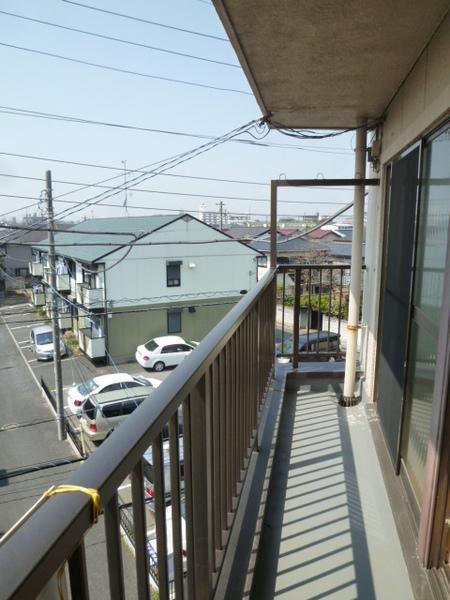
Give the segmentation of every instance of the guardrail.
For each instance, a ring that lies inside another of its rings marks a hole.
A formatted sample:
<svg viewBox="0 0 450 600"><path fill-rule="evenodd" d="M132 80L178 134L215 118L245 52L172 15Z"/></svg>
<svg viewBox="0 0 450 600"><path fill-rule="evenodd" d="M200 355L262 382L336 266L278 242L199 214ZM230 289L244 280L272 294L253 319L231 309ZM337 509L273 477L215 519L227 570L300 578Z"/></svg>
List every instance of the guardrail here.
<svg viewBox="0 0 450 600"><path fill-rule="evenodd" d="M345 325L347 321L350 273L350 265L346 264L305 264L303 265L282 265L278 266L277 301L277 327L279 331L277 347L277 355L292 358L293 367L297 369L299 361L338 359L345 357Z"/></svg>
<svg viewBox="0 0 450 600"><path fill-rule="evenodd" d="M242 484L254 446L260 414L266 398L274 364L276 279L274 269L227 314L199 345L152 394L151 401L143 402L96 451L69 480L69 484L98 490L103 505L110 590L115 598L124 598L124 584L121 554L118 488L128 475L131 481L138 598L149 598L149 564L146 535L142 456L148 447L152 446L154 477L159 596L163 600L170 597L168 577L166 517L162 431L169 424L170 477L172 504L172 536L175 597L203 600L212 598L224 557ZM83 537L92 524L91 498L84 494L58 494L40 506L0 549L0 597L14 599L35 598L56 575L67 560L69 582L72 598L82 599L89 597L88 574ZM180 479L178 408L183 410L184 491L182 500ZM186 581L182 552L182 513L186 524Z"/></svg>

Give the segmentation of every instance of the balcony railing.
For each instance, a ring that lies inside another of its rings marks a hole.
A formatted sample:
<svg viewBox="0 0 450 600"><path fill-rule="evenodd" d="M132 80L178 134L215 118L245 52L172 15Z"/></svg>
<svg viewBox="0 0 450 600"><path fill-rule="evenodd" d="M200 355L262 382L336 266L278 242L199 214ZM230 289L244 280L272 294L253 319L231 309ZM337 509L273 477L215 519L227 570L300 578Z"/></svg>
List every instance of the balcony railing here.
<svg viewBox="0 0 450 600"><path fill-rule="evenodd" d="M101 308L104 304L104 288L92 288L85 284L78 284L80 289L79 298L79 302L88 308Z"/></svg>
<svg viewBox="0 0 450 600"><path fill-rule="evenodd" d="M62 275L56 274L56 289L59 291L70 291L70 275ZM43 279L46 283L50 285L51 283L50 268L46 266L43 270Z"/></svg>
<svg viewBox="0 0 450 600"><path fill-rule="evenodd" d="M149 564L146 531L142 456L148 447L152 446L154 478L159 599L169 599L169 567L173 567L175 597L202 600L213 596L232 527L241 488L254 447L259 420L274 366L275 272L271 270L224 318L170 376L96 451L71 478L69 484L95 489L99 492L105 511L105 527L109 580L112 597L124 597L124 588L119 523L118 488L129 475L131 483L138 598L149 598ZM59 494L40 506L0 548L0 597L13 599L35 597L62 572L61 568L68 560L68 577L72 598L88 598L88 565L85 558L84 535L92 524L91 499L83 493ZM172 504L172 561L169 565L165 499L163 430L169 424L170 481ZM184 492L182 496L179 446L182 438ZM186 539L183 547L181 514L186 518ZM183 437L179 437L179 410L183 413Z"/></svg>
<svg viewBox="0 0 450 600"><path fill-rule="evenodd" d="M105 344L105 337L103 336L98 337L93 335L90 328L83 329L78 330L79 343L80 349L86 353L90 358L101 358L105 357L106 353Z"/></svg>
<svg viewBox="0 0 450 600"><path fill-rule="evenodd" d="M35 261L30 261L29 264L29 269L30 273L32 276L41 277L43 276L43 266L41 262Z"/></svg>
<svg viewBox="0 0 450 600"><path fill-rule="evenodd" d="M295 369L300 361L312 361L343 358L345 354L346 340L346 328L348 309L350 265L345 264L335 265L283 265L278 267L277 290L277 355L291 358Z"/></svg>

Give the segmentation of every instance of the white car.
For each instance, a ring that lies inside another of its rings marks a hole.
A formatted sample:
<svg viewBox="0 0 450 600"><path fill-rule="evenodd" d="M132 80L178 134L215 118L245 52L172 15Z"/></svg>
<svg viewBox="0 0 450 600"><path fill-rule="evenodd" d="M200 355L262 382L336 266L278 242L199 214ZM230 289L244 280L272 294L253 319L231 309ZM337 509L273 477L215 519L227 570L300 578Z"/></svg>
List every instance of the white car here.
<svg viewBox="0 0 450 600"><path fill-rule="evenodd" d="M138 363L145 368L157 371L163 371L166 367L179 365L182 361L198 344L198 342L186 342L183 338L176 336L163 336L154 338L143 344L137 347L135 357Z"/></svg>
<svg viewBox="0 0 450 600"><path fill-rule="evenodd" d="M135 388L141 386L151 386L156 389L162 382L156 379L139 376L135 376L125 373L113 373L96 377L86 382L71 388L68 393L68 407L73 414L78 415L82 412L83 404L90 396L119 390Z"/></svg>

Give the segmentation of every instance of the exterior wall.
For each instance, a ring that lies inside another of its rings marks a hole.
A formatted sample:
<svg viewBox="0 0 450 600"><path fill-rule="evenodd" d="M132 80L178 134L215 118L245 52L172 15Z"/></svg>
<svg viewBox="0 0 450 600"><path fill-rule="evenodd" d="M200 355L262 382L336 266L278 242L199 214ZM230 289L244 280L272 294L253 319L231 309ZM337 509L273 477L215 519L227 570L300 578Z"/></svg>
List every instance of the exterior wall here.
<svg viewBox="0 0 450 600"><path fill-rule="evenodd" d="M169 242L203 240L230 239L218 232L195 220L185 221L181 219L144 238L147 242L162 242L162 245L134 247L127 258L105 274L106 294L107 300L115 308L129 305L128 298L134 299L133 306L140 306L151 303L154 297L154 303L195 300L238 296L241 290L251 290L256 284L256 258L258 254L253 250L238 242L229 242L213 244L163 244ZM181 260L181 285L177 287L167 287L166 282L166 260ZM106 268L117 261L120 256L119 251L104 259Z"/></svg>
<svg viewBox="0 0 450 600"><path fill-rule="evenodd" d="M155 305L140 306L145 310L139 312L113 315L106 320L108 351L116 363L133 360L137 346L156 336L167 335L167 304L159 310L155 310ZM205 300L201 302L196 301L196 311L192 313L188 311L189 303L182 304L182 331L174 335L179 335L187 340L194 340L199 342L227 313L238 299L224 298L222 299ZM135 305L127 307L127 311L136 309ZM206 306L211 303L218 304L214 306ZM202 303L206 305L203 307L197 305ZM146 308L153 309L146 312ZM181 307L177 303L176 308ZM122 308L116 310L126 310Z"/></svg>
<svg viewBox="0 0 450 600"><path fill-rule="evenodd" d="M7 273L12 276L15 276L15 269L26 269L28 273L28 264L32 259L31 248L25 247L14 246L10 246L6 245L4 249L5 254L4 261L4 267Z"/></svg>
<svg viewBox="0 0 450 600"><path fill-rule="evenodd" d="M362 318L363 336L361 358L365 372L362 391L365 398L372 402L374 391L376 351L382 260L384 207L385 209L386 166L390 160L430 131L450 114L450 72L448 58L450 54L450 13L436 33L390 105L383 125L380 182L378 188L370 188L367 203L368 216L366 240L366 266L363 314Z"/></svg>

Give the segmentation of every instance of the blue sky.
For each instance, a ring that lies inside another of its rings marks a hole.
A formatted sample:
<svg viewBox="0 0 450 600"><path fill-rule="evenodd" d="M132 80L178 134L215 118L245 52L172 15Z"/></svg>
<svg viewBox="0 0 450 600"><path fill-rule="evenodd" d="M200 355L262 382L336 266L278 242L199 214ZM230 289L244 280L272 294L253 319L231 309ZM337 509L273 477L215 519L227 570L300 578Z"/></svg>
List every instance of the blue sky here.
<svg viewBox="0 0 450 600"><path fill-rule="evenodd" d="M261 115L254 96L188 86L108 71L0 46L2 70L2 105L104 121L210 135L220 135ZM135 168L193 148L203 142L197 139L0 114L0 151L122 167L122 161L126 159L128 168ZM141 72L250 92L250 88L241 69L175 56L66 31L0 14L1 42ZM304 149L264 148L228 143L172 170L180 174L245 180L266 183L282 174L288 177L353 177L353 134L346 134L335 139L304 141L291 140L274 130L264 141L300 146ZM2 0L0 10L234 64L238 62L230 43L174 31L89 10L58 0ZM269 199L269 188L265 186L209 182L160 176L141 185L145 189L207 195L203 198L134 191L128 191L128 203L155 209L129 209L131 215L160 213L162 208L197 211L203 201L210 210L215 210L217 200L209 195L236 196L244 200L225 200L226 209L232 212L268 214L270 203L256 201ZM87 4L221 37L227 37L214 9L204 0L181 0L120 2L116 0L83 0ZM16 158L0 154L0 173L43 178L46 169L51 169L54 180L93 183L115 174L101 169ZM299 215L316 212L328 215L353 198L351 190L284 190L282 199L299 202L295 204L280 204L279 214ZM44 183L0 176L0 194L38 197ZM77 216L122 216L125 209L98 206L81 212ZM33 201L0 197L0 214L24 206ZM94 195L95 190L73 193L69 199L80 201ZM54 183L55 197L76 187ZM68 206L55 204L57 212ZM115 203L123 202L123 196L116 196Z"/></svg>

